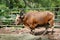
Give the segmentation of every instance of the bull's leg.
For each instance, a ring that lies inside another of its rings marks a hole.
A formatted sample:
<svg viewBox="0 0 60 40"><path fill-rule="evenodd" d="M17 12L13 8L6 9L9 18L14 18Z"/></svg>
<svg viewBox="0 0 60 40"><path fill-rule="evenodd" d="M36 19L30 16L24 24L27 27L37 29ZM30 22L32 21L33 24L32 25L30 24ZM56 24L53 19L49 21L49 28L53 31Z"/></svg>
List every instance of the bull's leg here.
<svg viewBox="0 0 60 40"><path fill-rule="evenodd" d="M34 30L33 32L34 28L32 26L30 27L31 33L32 34L34 34Z"/></svg>
<svg viewBox="0 0 60 40"><path fill-rule="evenodd" d="M23 24L25 25L24 28L30 29L28 24L27 23Z"/></svg>
<svg viewBox="0 0 60 40"><path fill-rule="evenodd" d="M33 32L34 29L30 27L31 32L29 33L34 34L34 30Z"/></svg>
<svg viewBox="0 0 60 40"><path fill-rule="evenodd" d="M46 24L44 33L42 34L45 35L46 34L48 30L48 26L50 25Z"/></svg>
<svg viewBox="0 0 60 40"><path fill-rule="evenodd" d="M30 25L26 23L24 25L26 26L23 26L27 29L29 29L31 33Z"/></svg>
<svg viewBox="0 0 60 40"><path fill-rule="evenodd" d="M32 24L30 25L31 33L32 34L34 34L34 31L37 24Z"/></svg>
<svg viewBox="0 0 60 40"><path fill-rule="evenodd" d="M54 32L54 26L50 28L52 29L51 34L55 33Z"/></svg>
<svg viewBox="0 0 60 40"><path fill-rule="evenodd" d="M49 22L50 25L48 26L52 29L51 34L53 34L54 26L54 20L52 18Z"/></svg>

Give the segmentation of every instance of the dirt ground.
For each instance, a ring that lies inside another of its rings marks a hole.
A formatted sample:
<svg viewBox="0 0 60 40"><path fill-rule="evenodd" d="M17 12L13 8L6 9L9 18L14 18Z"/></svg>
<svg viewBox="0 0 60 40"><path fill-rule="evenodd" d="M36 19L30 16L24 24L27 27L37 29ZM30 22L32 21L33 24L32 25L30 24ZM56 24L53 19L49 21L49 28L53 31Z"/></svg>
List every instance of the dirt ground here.
<svg viewBox="0 0 60 40"><path fill-rule="evenodd" d="M0 28L0 34L21 34L26 33L30 33L30 30L25 28L21 29L23 28L19 28L9 27L3 27L5 28ZM51 29L48 29L48 34L42 36L46 36L51 40L60 40L60 28L54 28L54 33L55 34L51 35ZM35 32L34 35L39 36L40 36L45 29L46 28L38 28L33 31Z"/></svg>

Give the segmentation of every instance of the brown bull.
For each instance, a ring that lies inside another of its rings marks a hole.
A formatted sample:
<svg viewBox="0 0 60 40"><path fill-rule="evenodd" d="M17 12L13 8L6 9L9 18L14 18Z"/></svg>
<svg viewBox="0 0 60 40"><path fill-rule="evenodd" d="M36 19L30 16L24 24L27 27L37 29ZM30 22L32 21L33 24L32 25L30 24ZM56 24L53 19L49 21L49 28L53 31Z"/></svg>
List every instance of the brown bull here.
<svg viewBox="0 0 60 40"><path fill-rule="evenodd" d="M34 11L29 11L31 12L27 12L25 15L19 16L21 15L17 15L16 20L16 24L24 23L22 24L24 24L26 28L28 28L32 30L36 28L38 24L39 25L45 25L46 31L48 27L50 27L52 28L52 33L53 31L54 26L53 28L54 24L54 19L55 17L53 13L49 11L40 11L42 12ZM49 26L48 25L49 23Z"/></svg>

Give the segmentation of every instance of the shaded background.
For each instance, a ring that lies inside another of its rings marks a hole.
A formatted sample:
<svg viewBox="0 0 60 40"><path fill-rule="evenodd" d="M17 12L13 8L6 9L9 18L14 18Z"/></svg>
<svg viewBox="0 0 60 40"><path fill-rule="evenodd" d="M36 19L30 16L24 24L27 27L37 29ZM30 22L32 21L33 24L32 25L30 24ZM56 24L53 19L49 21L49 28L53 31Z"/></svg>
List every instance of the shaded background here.
<svg viewBox="0 0 60 40"><path fill-rule="evenodd" d="M32 10L43 11L48 10L54 12L54 13L56 17L54 18L56 18L55 21L55 22L59 22L60 20L60 0L0 0L0 25L14 25L14 21L15 21L16 14L20 14L20 13L22 9L24 13L29 12L27 11Z"/></svg>

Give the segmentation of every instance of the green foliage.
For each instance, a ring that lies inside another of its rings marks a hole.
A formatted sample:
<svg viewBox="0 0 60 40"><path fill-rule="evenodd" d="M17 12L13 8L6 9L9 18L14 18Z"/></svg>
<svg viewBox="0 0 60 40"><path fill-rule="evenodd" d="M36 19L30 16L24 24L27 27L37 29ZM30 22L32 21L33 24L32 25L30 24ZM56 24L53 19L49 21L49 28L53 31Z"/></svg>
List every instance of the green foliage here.
<svg viewBox="0 0 60 40"><path fill-rule="evenodd" d="M1 19L0 20L2 20L4 24L11 24L11 22L14 22L14 20L13 19L15 19L16 15L14 17L13 14L19 14L21 10L20 8L26 8L24 9L25 12L28 12L29 10L37 10L40 11L40 10L50 10L50 11L56 11L55 8L52 8L57 6L60 7L60 0L26 0L24 1L24 0L0 0L0 17ZM60 10L59 9L57 13L60 14L60 12L59 12ZM12 14L12 16L9 16L10 14ZM13 18L13 19L9 20L10 18ZM4 17L2 18L2 16ZM5 18L7 19L5 20ZM25 6L25 5L27 5ZM26 3L25 2L26 2ZM13 16L13 17L12 16ZM58 17L59 18L59 17ZM4 19L3 19L4 18ZM4 20L4 21L3 20Z"/></svg>

